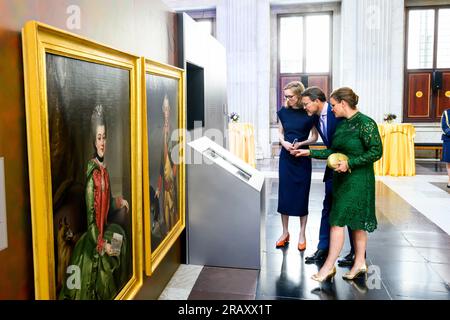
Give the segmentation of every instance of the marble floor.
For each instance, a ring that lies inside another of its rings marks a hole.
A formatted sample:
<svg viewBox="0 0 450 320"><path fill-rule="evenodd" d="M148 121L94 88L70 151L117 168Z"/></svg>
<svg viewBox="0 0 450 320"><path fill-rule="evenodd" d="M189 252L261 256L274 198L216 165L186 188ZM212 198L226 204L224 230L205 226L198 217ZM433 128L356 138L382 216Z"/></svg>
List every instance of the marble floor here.
<svg viewBox="0 0 450 320"><path fill-rule="evenodd" d="M177 270L161 294L158 300L187 300L203 268L203 266L190 265L182 264Z"/></svg>
<svg viewBox="0 0 450 320"><path fill-rule="evenodd" d="M367 277L352 281L343 281L342 276L349 268L338 268L334 281L320 285L309 278L321 267L317 265L309 265L304 263L305 256L312 254L316 249L324 189L322 181L324 161L313 161L313 177L310 196L310 213L307 226L307 250L301 254L295 245L299 229L299 219L290 219L290 230L292 246L281 249L275 249L275 243L281 232L281 219L277 212L278 170L278 159L271 159L258 162L258 168L266 174L266 230L265 249L262 253L262 261L261 270L249 270L203 266L181 265L159 299L188 299L192 300L223 299L243 300L264 299L290 300L294 299L333 300L361 299L368 300L427 299L450 300L450 193L446 187L447 178L445 168L439 163L425 162L416 166L418 174L414 177L377 177L376 188L376 212L379 225L377 230L369 235L367 258L369 269ZM341 255L347 254L349 247L347 239Z"/></svg>

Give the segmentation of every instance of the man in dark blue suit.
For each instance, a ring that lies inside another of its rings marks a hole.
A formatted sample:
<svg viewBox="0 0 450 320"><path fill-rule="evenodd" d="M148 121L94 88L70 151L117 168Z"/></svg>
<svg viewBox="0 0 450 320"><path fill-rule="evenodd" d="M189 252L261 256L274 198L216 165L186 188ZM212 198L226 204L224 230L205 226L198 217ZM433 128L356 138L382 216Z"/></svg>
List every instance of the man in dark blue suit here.
<svg viewBox="0 0 450 320"><path fill-rule="evenodd" d="M330 149L333 137L337 124L342 120L335 117L331 105L327 103L325 95L319 87L312 86L306 89L302 94L302 101L304 108L310 116L315 115L319 116L319 120L315 125L326 147ZM333 170L326 166L323 182L325 183L325 197L323 203L320 231L319 242L316 252L312 255L305 258L305 263L312 263L321 262L325 260L328 254L330 235L329 214L331 210L332 200L332 182ZM352 266L354 258L354 250L351 230L349 229L350 242L351 246L351 252L342 259L338 261L338 266Z"/></svg>

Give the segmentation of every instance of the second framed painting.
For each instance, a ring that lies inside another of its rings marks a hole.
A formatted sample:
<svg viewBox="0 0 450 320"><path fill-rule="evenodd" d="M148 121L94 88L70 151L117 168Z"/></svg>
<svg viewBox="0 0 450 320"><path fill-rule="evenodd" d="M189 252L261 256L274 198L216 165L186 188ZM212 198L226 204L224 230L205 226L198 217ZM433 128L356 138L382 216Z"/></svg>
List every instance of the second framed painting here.
<svg viewBox="0 0 450 320"><path fill-rule="evenodd" d="M143 82L143 159L144 203L145 267L146 275L151 275L185 228L185 166L184 157L185 141L184 82L184 70L142 58Z"/></svg>

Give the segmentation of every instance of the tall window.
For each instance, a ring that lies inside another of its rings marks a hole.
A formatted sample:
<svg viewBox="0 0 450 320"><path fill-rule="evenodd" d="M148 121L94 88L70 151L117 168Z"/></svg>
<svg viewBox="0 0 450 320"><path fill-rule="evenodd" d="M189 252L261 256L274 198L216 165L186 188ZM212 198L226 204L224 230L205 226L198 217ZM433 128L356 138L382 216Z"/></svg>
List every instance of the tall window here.
<svg viewBox="0 0 450 320"><path fill-rule="evenodd" d="M283 94L282 89L288 82L296 80L302 81L305 87L314 85L321 87L326 94L329 94L331 79L331 55L332 13L325 13L278 15L279 43L279 82L279 102L278 109L283 105Z"/></svg>
<svg viewBox="0 0 450 320"><path fill-rule="evenodd" d="M433 7L426 7L408 8L406 12L407 21L406 28L406 52L405 87L404 120L412 122L439 122L443 111L450 107L450 7L435 6Z"/></svg>

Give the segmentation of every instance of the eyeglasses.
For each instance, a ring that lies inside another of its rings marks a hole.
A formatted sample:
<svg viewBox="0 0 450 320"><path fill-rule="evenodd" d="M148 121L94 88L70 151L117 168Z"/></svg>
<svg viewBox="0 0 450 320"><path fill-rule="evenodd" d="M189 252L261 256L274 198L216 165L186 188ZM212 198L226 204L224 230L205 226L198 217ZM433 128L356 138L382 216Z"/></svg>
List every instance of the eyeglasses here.
<svg viewBox="0 0 450 320"><path fill-rule="evenodd" d="M285 95L285 97L284 95L285 99L291 99L295 96L293 95Z"/></svg>

